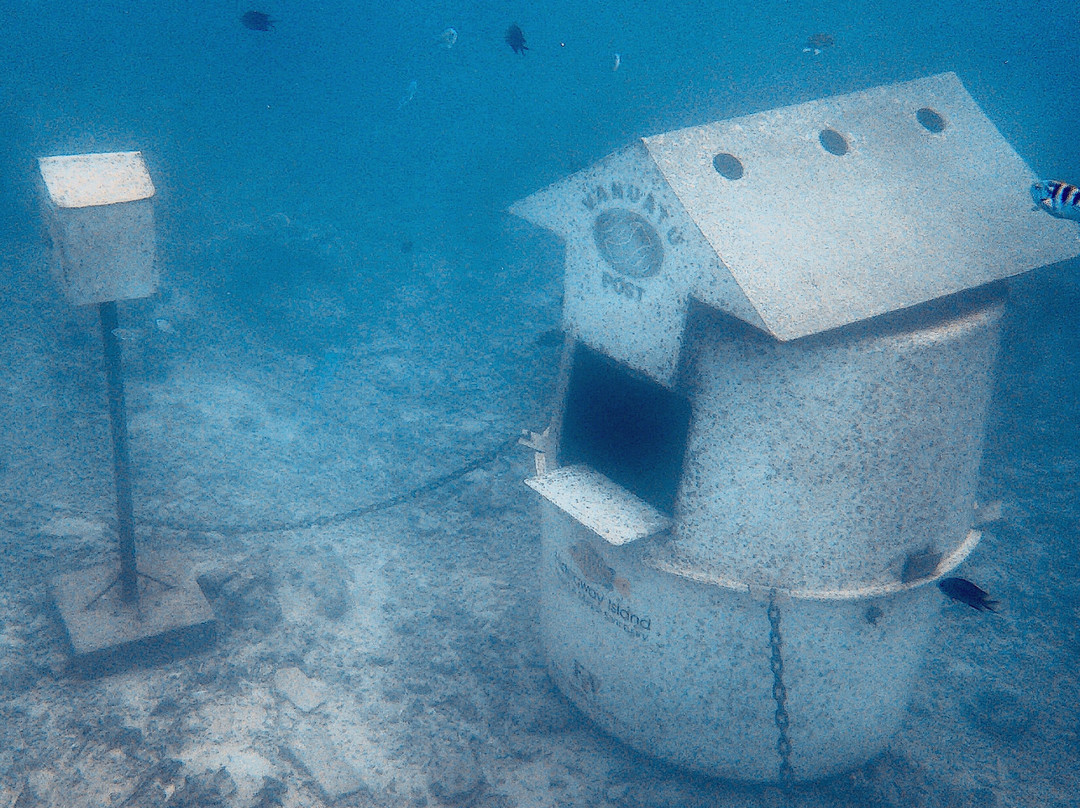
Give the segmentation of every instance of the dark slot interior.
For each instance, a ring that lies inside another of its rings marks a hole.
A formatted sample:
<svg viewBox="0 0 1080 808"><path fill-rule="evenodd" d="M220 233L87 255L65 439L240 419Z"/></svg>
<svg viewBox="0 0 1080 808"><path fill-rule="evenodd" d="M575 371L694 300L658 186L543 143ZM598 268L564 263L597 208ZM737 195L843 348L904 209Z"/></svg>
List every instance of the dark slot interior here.
<svg viewBox="0 0 1080 808"><path fill-rule="evenodd" d="M691 414L688 399L580 343L575 348L561 433L559 460L562 465L586 464L635 494L662 512L672 516L680 479Z"/></svg>

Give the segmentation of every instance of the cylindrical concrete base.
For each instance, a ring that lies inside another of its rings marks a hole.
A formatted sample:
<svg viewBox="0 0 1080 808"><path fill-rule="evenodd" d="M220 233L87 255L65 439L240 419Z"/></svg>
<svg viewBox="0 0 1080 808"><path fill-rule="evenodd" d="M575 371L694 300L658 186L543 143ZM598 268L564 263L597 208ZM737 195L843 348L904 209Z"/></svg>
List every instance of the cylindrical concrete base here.
<svg viewBox="0 0 1080 808"><path fill-rule="evenodd" d="M560 689L600 726L642 752L710 776L756 782L817 779L860 765L880 750L900 724L939 604L935 586L926 585L871 599L813 600L775 595L772 621L769 594L750 594L657 571L633 545L613 548L549 503L543 503L542 630L551 672Z"/></svg>
<svg viewBox="0 0 1080 808"><path fill-rule="evenodd" d="M553 676L564 691L598 724L642 751L709 775L752 781L814 780L861 764L882 748L902 720L939 604L934 581L956 566L979 541L971 527L982 438L997 346L1001 304L993 295L975 295L793 343L781 343L717 315L703 315L692 330L692 352L680 382L693 410L671 532L616 547L554 504L544 504L543 547L544 632Z"/></svg>

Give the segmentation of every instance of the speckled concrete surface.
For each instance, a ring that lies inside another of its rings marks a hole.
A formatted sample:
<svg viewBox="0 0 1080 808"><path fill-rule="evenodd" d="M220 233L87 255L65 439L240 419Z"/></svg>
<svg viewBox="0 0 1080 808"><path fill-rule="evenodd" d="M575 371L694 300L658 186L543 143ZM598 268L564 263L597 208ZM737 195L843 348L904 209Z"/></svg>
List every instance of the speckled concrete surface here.
<svg viewBox="0 0 1080 808"><path fill-rule="evenodd" d="M469 261L451 254L427 261L384 319L321 393L326 415L314 415L306 363L287 351L263 349L258 333L173 290L134 326L170 317L178 338L154 330L128 348L141 538L188 561L208 592L224 631L213 651L162 667L84 682L66 675L64 643L45 588L49 574L102 561L110 552L108 463L92 320L44 295L30 279L43 254L32 249L2 257L11 333L3 344L1 407L10 446L3 459L2 547L10 560L0 586L0 806L323 805L323 792L290 744L305 729L317 728L364 784L337 805L816 807L1069 806L1077 789L1077 571L1072 547L1080 520L1076 497L1077 341L1071 317L1080 294L1068 267L1029 281L1012 300L980 489L983 499L1003 498L1003 519L989 528L976 556L961 570L1004 602L1001 615L986 615L945 601L904 723L883 754L849 774L789 791L700 779L656 763L600 732L561 696L548 675L540 644L540 508L521 480L533 473L528 451L511 449L464 476L390 507L329 524L300 528L318 517L383 500L459 468L523 428L546 423L557 351L535 337L554 325L559 310L554 271L546 264L514 264L511 249L491 295L517 301L522 277L547 277L547 292L502 320L454 333L445 319L407 327L411 302L439 292L452 305L456 276L471 294ZM295 667L325 690L326 702L305 714L274 688L277 673Z"/></svg>

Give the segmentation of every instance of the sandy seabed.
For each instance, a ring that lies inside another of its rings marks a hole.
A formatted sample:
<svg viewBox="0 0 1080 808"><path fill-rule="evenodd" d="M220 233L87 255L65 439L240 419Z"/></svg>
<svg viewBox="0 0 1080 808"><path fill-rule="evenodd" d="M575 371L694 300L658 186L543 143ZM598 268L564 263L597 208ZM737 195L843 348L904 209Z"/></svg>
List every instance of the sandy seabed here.
<svg viewBox="0 0 1080 808"><path fill-rule="evenodd" d="M42 280L44 252L28 248L5 255L3 277L10 303L0 408L11 447L3 461L1 546L8 558L0 585L0 808L43 806L599 806L844 807L1067 806L1080 789L1077 653L1078 563L1070 552L1079 520L1074 427L1046 394L1044 377L1030 376L1026 342L1007 336L999 407L984 469L984 492L1004 506L965 572L1006 605L998 616L947 603L905 726L886 752L843 778L787 790L710 781L665 767L599 732L550 684L538 635L538 503L521 482L531 471L531 457L512 438L547 421L557 364L558 274L550 253L479 267L466 256L388 251L405 272L387 302L354 327L330 294L314 308L286 295L274 316L337 322L333 350L313 349L294 333L260 331L257 319L222 315L211 292L180 294L178 282L157 300L128 308L128 397L140 546L191 571L214 609L219 635L212 648L167 664L94 679L71 676L62 624L48 594L49 577L112 558L111 477L94 316L66 310ZM292 235L254 229L232 237L288 245ZM230 257L219 245L200 254L208 263ZM1021 296L1012 322L1031 314Z"/></svg>

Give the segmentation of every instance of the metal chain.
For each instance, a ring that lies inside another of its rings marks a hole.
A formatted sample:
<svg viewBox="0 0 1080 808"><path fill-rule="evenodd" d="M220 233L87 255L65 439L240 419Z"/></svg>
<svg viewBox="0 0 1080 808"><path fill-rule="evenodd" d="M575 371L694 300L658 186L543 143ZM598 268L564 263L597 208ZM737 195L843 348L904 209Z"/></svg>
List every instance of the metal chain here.
<svg viewBox="0 0 1080 808"><path fill-rule="evenodd" d="M779 775L782 783L786 785L792 781L793 775L791 764L791 744L789 734L789 716L786 705L787 692L783 677L782 639L780 627L780 608L776 601L775 592L770 592L767 612L769 623L770 668L773 675L772 695L776 705L774 720L778 733L776 748L780 759Z"/></svg>

